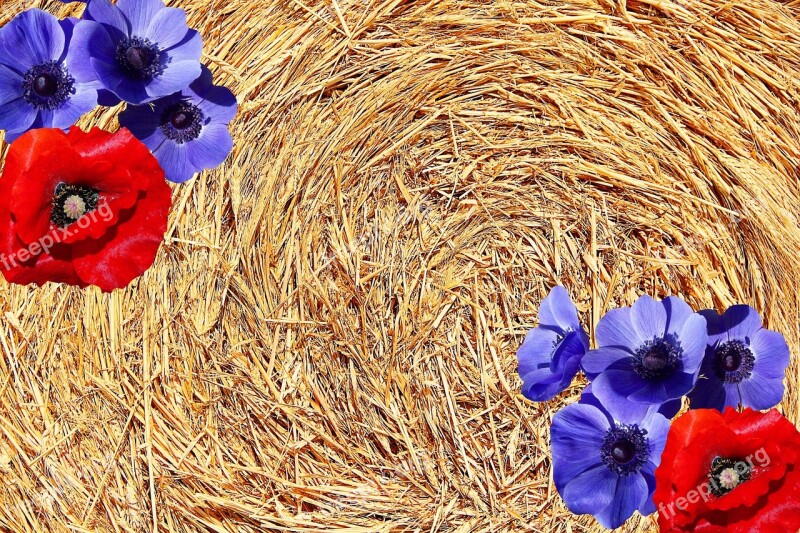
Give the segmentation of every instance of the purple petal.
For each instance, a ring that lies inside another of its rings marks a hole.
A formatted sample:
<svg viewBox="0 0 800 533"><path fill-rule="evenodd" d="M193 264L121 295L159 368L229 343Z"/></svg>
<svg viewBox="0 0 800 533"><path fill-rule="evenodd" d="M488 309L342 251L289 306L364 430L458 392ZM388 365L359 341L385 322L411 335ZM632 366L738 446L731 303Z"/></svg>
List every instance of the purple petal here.
<svg viewBox="0 0 800 533"><path fill-rule="evenodd" d="M667 317L666 334L677 335L683 328L685 323L694 312L690 306L683 300L675 296L671 296L661 301L666 311Z"/></svg>
<svg viewBox="0 0 800 533"><path fill-rule="evenodd" d="M21 98L2 105L0 105L0 129L6 130L6 141L10 142L26 131L34 122L37 116L37 111Z"/></svg>
<svg viewBox="0 0 800 533"><path fill-rule="evenodd" d="M196 30L189 30L181 42L167 50L169 56L173 62L188 61L188 60L199 61L202 54L202 37Z"/></svg>
<svg viewBox="0 0 800 533"><path fill-rule="evenodd" d="M188 60L169 64L160 75L153 78L146 86L147 95L152 99L170 95L187 87L200 75L201 71L200 63L195 60Z"/></svg>
<svg viewBox="0 0 800 533"><path fill-rule="evenodd" d="M130 34L133 36L146 37L147 30L150 23L159 11L164 9L165 6L162 0L118 0L117 6L122 13L129 22L130 26Z"/></svg>
<svg viewBox="0 0 800 533"><path fill-rule="evenodd" d="M560 493L570 511L576 514L595 514L612 504L617 486L617 482L620 477L609 469L606 465L602 464L579 474L567 483Z"/></svg>
<svg viewBox="0 0 800 533"><path fill-rule="evenodd" d="M723 412L726 402L726 391L721 380L710 368L709 371L704 370L702 375L698 379L693 390L689 393L690 405L690 409L716 409Z"/></svg>
<svg viewBox="0 0 800 533"><path fill-rule="evenodd" d="M632 402L628 397L648 386L648 382L631 370L624 370L608 369L596 377L592 383L592 393L616 420L625 417L625 412L634 417L641 417L645 416L649 406L643 403Z"/></svg>
<svg viewBox="0 0 800 533"><path fill-rule="evenodd" d="M592 379L615 363L626 358L632 359L631 354L624 350L612 347L605 347L589 351L582 359L582 367L585 373Z"/></svg>
<svg viewBox="0 0 800 533"><path fill-rule="evenodd" d="M580 363L585 354L588 349L588 338L583 331L574 331L567 334L557 347L552 356L552 369L560 369L571 373L570 382L580 367Z"/></svg>
<svg viewBox="0 0 800 533"><path fill-rule="evenodd" d="M649 495L649 487L641 474L637 473L627 476L619 477L616 487L612 489L613 499L610 504L594 515L601 525L609 529L615 529L619 527L632 516L635 511L643 507Z"/></svg>
<svg viewBox="0 0 800 533"><path fill-rule="evenodd" d="M657 412L663 416L668 419L672 419L680 410L682 406L682 400L679 398L667 401L659 407L658 406Z"/></svg>
<svg viewBox="0 0 800 533"><path fill-rule="evenodd" d="M721 315L714 310L708 309L697 312L706 319L707 326L708 342L709 346L713 346L720 342L728 341L724 323Z"/></svg>
<svg viewBox="0 0 800 533"><path fill-rule="evenodd" d="M520 362L520 372L523 382L522 392L528 398L534 401L547 401L567 388L578 371L581 358L585 352L585 348L579 332L572 332L559 343L552 361L546 352L532 352L529 357L523 356ZM544 337L549 331L538 328L534 337Z"/></svg>
<svg viewBox="0 0 800 533"><path fill-rule="evenodd" d="M64 129L72 125L84 114L94 109L97 105L97 91L90 88L86 91L85 87L83 90L77 90L60 108L53 110L53 118L52 127Z"/></svg>
<svg viewBox="0 0 800 533"><path fill-rule="evenodd" d="M539 311L539 319L540 325L552 326L564 330L579 330L581 327L578 317L577 309L565 288L561 286L554 286L548 295L541 303Z"/></svg>
<svg viewBox="0 0 800 533"><path fill-rule="evenodd" d="M122 80L119 68L116 64L107 63L99 59L92 57L89 61L98 79L105 89L116 93L120 88Z"/></svg>
<svg viewBox="0 0 800 533"><path fill-rule="evenodd" d="M729 339L738 339L742 340L751 338L762 326L761 316L750 306L740 304L729 307L723 315L722 319Z"/></svg>
<svg viewBox="0 0 800 533"><path fill-rule="evenodd" d="M606 347L611 346L625 348L633 352L644 343L645 339L640 336L634 327L631 320L631 308L627 308L610 309L600 320L596 329L596 337L599 347Z"/></svg>
<svg viewBox="0 0 800 533"><path fill-rule="evenodd" d="M531 371L539 368L545 365L549 368L556 343L558 339L558 333L554 331L538 327L532 329L528 332L524 341L517 352L517 356L519 364L519 373L521 376Z"/></svg>
<svg viewBox="0 0 800 533"><path fill-rule="evenodd" d="M650 411L647 417L638 425L647 431L649 451L649 459L654 465L659 465L660 461L671 425L670 420L659 413L655 411Z"/></svg>
<svg viewBox="0 0 800 533"><path fill-rule="evenodd" d="M632 305L631 320L640 337L646 340L663 337L666 331L667 315L664 305L647 295L643 295Z"/></svg>
<svg viewBox="0 0 800 533"><path fill-rule="evenodd" d="M745 407L750 407L756 410L764 410L772 408L781 403L785 390L782 379L768 378L754 373L748 378L740 382L739 386L741 391L742 403Z"/></svg>
<svg viewBox="0 0 800 533"><path fill-rule="evenodd" d="M3 63L21 73L25 72L32 66L61 58L65 44L65 38L64 33L56 17L39 9L33 8L22 12L0 29L0 53Z"/></svg>
<svg viewBox="0 0 800 533"><path fill-rule="evenodd" d="M179 145L171 141L165 141L154 153L165 172L167 180L177 183L181 183L190 179L195 174L196 170L190 166L186 145Z"/></svg>
<svg viewBox="0 0 800 533"><path fill-rule="evenodd" d="M191 163L197 170L204 169L213 168L223 163L230 153L233 147L233 141L226 125L222 124L211 123L203 128L198 138L188 144L188 155Z"/></svg>
<svg viewBox="0 0 800 533"><path fill-rule="evenodd" d="M91 82L99 78L98 74L92 64L91 58L98 60L116 69L115 62L116 47L103 25L93 21L82 20L75 27L69 49L67 54L66 63L71 75L79 82ZM115 71L114 77L119 79L119 74ZM115 81L114 85L119 84Z"/></svg>
<svg viewBox="0 0 800 533"><path fill-rule="evenodd" d="M753 372L769 378L783 378L790 361L790 351L783 334L765 329L761 329L753 335L750 344L750 348L754 354L755 360Z"/></svg>
<svg viewBox="0 0 800 533"><path fill-rule="evenodd" d="M213 122L228 124L236 115L238 106L236 98L232 92L225 87L219 86L212 86L202 90L202 94L199 91L195 94L202 99L197 104L206 117ZM193 90L195 85L193 82L192 86Z"/></svg>
<svg viewBox="0 0 800 533"><path fill-rule="evenodd" d="M127 128L136 138L140 140L153 151L164 141L165 137L161 129L160 118L159 114L148 105L139 106L129 105L119 114L119 121L121 126Z"/></svg>
<svg viewBox="0 0 800 533"><path fill-rule="evenodd" d="M675 373L663 382L665 395L658 403L663 403L670 400L682 397L692 390L696 382L697 376L697 371L690 373L682 372L676 369Z"/></svg>
<svg viewBox="0 0 800 533"><path fill-rule="evenodd" d="M23 79L19 74L4 65L0 64L0 105L16 100L22 97L23 93L22 83Z"/></svg>
<svg viewBox="0 0 800 533"><path fill-rule="evenodd" d="M158 45L159 49L164 50L177 44L183 40L189 30L186 21L186 14L182 9L172 8L164 8L157 12L150 22L144 36L154 43Z"/></svg>
<svg viewBox="0 0 800 533"><path fill-rule="evenodd" d="M698 314L692 314L685 322L684 326L678 336L683 353L682 358L683 370L688 373L696 374L702 364L706 351L708 339L706 319Z"/></svg>
<svg viewBox="0 0 800 533"><path fill-rule="evenodd" d="M551 371L548 366L532 371L522 376L523 383L521 391L524 396L532 401L539 402L548 401L564 390L560 387L561 381L561 375Z"/></svg>
<svg viewBox="0 0 800 533"><path fill-rule="evenodd" d="M645 380L646 385L628 396L629 400L650 405L661 405L669 399L674 398L674 396L669 397L665 389L666 382ZM688 392L689 388L685 390Z"/></svg>
<svg viewBox="0 0 800 533"><path fill-rule="evenodd" d="M129 23L117 5L112 4L107 0L93 0L88 3L84 16L84 19L108 25L128 37L131 36Z"/></svg>

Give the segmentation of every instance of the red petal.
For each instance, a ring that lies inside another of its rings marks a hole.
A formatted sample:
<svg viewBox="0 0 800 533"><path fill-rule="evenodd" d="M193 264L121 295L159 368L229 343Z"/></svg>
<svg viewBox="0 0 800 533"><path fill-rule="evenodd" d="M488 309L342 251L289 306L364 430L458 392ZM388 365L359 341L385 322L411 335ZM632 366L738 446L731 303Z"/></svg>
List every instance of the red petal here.
<svg viewBox="0 0 800 533"><path fill-rule="evenodd" d="M60 129L36 129L28 132L11 144L8 153L4 175L11 185L10 209L17 222L16 230L23 241L33 243L46 234L52 228L50 219L54 192L59 182L74 182L81 174L81 161L67 141L66 136Z"/></svg>
<svg viewBox="0 0 800 533"><path fill-rule="evenodd" d="M13 183L8 174L4 174L0 180L0 270L7 281L25 285L31 283L42 285L48 281L64 283L82 286L87 286L78 277L72 265L69 250L62 246L56 246L50 251L51 255L41 252L24 262L19 260L19 253L22 249L28 252L29 248L17 235L16 226L9 209L9 204L11 197L10 189Z"/></svg>
<svg viewBox="0 0 800 533"><path fill-rule="evenodd" d="M166 230L169 209L171 205L171 190L163 178L163 173L161 178L151 180L150 187L140 195L134 207L121 214L118 224L102 240L88 239L74 243L74 264L77 272L81 279L90 284L99 286L104 292L127 286L132 280L140 276L152 265Z"/></svg>

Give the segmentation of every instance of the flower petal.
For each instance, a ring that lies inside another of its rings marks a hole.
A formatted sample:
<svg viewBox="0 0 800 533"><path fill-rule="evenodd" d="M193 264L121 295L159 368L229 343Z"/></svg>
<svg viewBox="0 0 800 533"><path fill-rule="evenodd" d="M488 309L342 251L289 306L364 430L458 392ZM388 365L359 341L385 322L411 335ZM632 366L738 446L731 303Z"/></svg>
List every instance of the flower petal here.
<svg viewBox="0 0 800 533"><path fill-rule="evenodd" d="M622 349L611 347L602 347L588 352L582 359L581 365L585 373L592 379L615 363L626 358L633 359L630 353Z"/></svg>
<svg viewBox="0 0 800 533"><path fill-rule="evenodd" d="M153 263L158 250L164 239L171 200L171 189L162 178L154 178L146 191L142 192L136 205L120 218L114 229L113 235L105 239L86 239L75 243L73 264L78 275L84 282L94 285L107 292L127 286L132 280L142 275Z"/></svg>
<svg viewBox="0 0 800 533"><path fill-rule="evenodd" d="M761 329L753 335L750 344L750 348L754 354L755 360L753 372L766 377L783 378L790 361L790 350L783 335L777 332L765 329Z"/></svg>
<svg viewBox="0 0 800 533"><path fill-rule="evenodd" d="M164 50L177 44L183 40L189 30L186 20L186 14L182 9L174 8L163 8L156 13L150 21L144 36L159 47L160 50Z"/></svg>
<svg viewBox="0 0 800 533"><path fill-rule="evenodd" d="M620 477L612 471L603 463L579 474L567 483L560 493L570 511L576 514L598 514L611 505L616 496L617 484Z"/></svg>
<svg viewBox="0 0 800 533"><path fill-rule="evenodd" d="M195 174L196 170L190 164L186 145L179 145L166 139L162 144L154 153L164 170L166 179L175 183L181 183L187 181Z"/></svg>
<svg viewBox="0 0 800 533"><path fill-rule="evenodd" d="M633 325L631 315L631 308L619 308L608 311L600 320L597 325L596 332L596 336L597 342L600 347L618 347L633 352L641 346L645 340L636 330Z"/></svg>
<svg viewBox="0 0 800 533"><path fill-rule="evenodd" d="M185 88L200 75L201 71L200 63L196 60L187 60L171 63L169 64L160 75L155 76L150 82L145 85L145 90L150 99L166 96L170 95ZM132 103L141 103L132 101Z"/></svg>
<svg viewBox="0 0 800 533"><path fill-rule="evenodd" d="M754 373L748 378L739 383L742 399L742 404L746 407L750 407L757 410L764 410L769 409L781 403L785 390L783 382L783 378L768 378L758 374Z"/></svg>
<svg viewBox="0 0 800 533"><path fill-rule="evenodd" d="M22 76L4 65L0 63L0 105L3 105L21 98L23 94L22 82L23 80Z"/></svg>
<svg viewBox="0 0 800 533"><path fill-rule="evenodd" d="M715 409L721 412L724 408L726 403L726 391L721 379L710 368L703 371L701 376L697 379L694 389L688 394L691 409Z"/></svg>
<svg viewBox="0 0 800 533"><path fill-rule="evenodd" d="M230 153L233 147L233 141L226 125L222 124L211 123L203 128L198 138L188 144L188 154L189 160L194 168L199 170L213 168L218 166L224 162Z"/></svg>
<svg viewBox="0 0 800 533"><path fill-rule="evenodd" d="M738 339L742 340L749 339L762 327L761 317L751 306L739 304L729 307L724 313L722 318L729 339Z"/></svg>
<svg viewBox="0 0 800 533"><path fill-rule="evenodd" d="M117 5L111 4L110 0L93 0L87 3L87 7L84 13L84 19L98 22L107 25L112 28L128 37L131 35L130 30L130 24Z"/></svg>
<svg viewBox="0 0 800 533"><path fill-rule="evenodd" d="M641 390L647 388L649 384L632 370L619 370L611 368L605 371L597 376L592 383L592 393L616 420L623 419L627 416L636 417L644 417L649 407L648 404L632 402L629 397Z"/></svg>
<svg viewBox="0 0 800 533"><path fill-rule="evenodd" d="M561 286L554 286L550 291L547 297L542 300L539 310L539 319L540 325L550 326L563 330L577 330L581 329L577 309L565 288Z"/></svg>
<svg viewBox="0 0 800 533"><path fill-rule="evenodd" d="M552 360L552 355L558 339L558 332L551 330L538 327L532 329L527 333L524 341L517 352L517 357L519 365L519 373L521 376L544 366L550 369L550 364Z"/></svg>
<svg viewBox="0 0 800 533"><path fill-rule="evenodd" d="M103 25L89 20L82 20L75 26L66 59L66 63L70 73L78 82L89 83L99 79L99 74L94 67L91 60L93 58L108 65L107 70L113 68L115 77L118 77L115 61L116 47L114 43ZM106 83L116 86L118 81L111 82L106 78Z"/></svg>
<svg viewBox="0 0 800 533"><path fill-rule="evenodd" d="M676 296L670 296L662 300L662 304L665 309L667 315L666 334L676 335L682 330L686 321L694 312L692 308L683 300Z"/></svg>
<svg viewBox="0 0 800 533"><path fill-rule="evenodd" d="M50 126L58 128L64 129L72 125L84 114L94 109L97 105L97 91L90 88L86 90L85 86L80 90L76 90L75 94L71 95L68 99L61 107L53 110L53 120Z"/></svg>
<svg viewBox="0 0 800 533"><path fill-rule="evenodd" d="M159 11L163 10L165 6L162 0L118 0L117 6L129 24L131 36L146 37L148 27Z"/></svg>
<svg viewBox="0 0 800 533"><path fill-rule="evenodd" d="M681 359L684 372L697 374L701 366L706 353L708 337L706 321L704 317L698 314L692 314L685 322L683 327L678 337L683 354Z"/></svg>
<svg viewBox="0 0 800 533"><path fill-rule="evenodd" d="M643 507L649 495L649 487L641 474L637 473L627 476L619 477L616 486L613 490L613 498L609 505L595 515L599 523L609 529L615 529L619 527L632 516L635 511Z"/></svg>
<svg viewBox="0 0 800 533"><path fill-rule="evenodd" d="M196 104L203 112L205 116L213 122L228 124L236 115L238 106L236 98L230 90L225 87L219 86L209 86L209 87L198 89L195 93L200 100ZM192 84L193 91L197 86L195 85L202 77ZM209 71L204 66L204 73Z"/></svg>
<svg viewBox="0 0 800 533"><path fill-rule="evenodd" d="M32 66L60 59L65 46L65 38L64 33L56 17L37 8L32 8L21 13L0 29L0 53L3 63L22 74Z"/></svg>
<svg viewBox="0 0 800 533"><path fill-rule="evenodd" d="M633 325L640 337L646 340L664 337L666 331L667 317L666 309L663 304L647 295L643 295L632 305L631 320Z"/></svg>

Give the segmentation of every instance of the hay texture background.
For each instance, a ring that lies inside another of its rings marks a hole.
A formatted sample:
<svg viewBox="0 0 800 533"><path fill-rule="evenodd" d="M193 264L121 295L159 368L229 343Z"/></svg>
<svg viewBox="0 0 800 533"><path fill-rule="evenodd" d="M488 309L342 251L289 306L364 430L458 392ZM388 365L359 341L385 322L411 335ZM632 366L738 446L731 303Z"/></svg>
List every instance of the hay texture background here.
<svg viewBox="0 0 800 533"><path fill-rule="evenodd" d="M232 125L236 147L224 166L175 188L167 240L147 275L112 295L52 285L39 289L0 284L0 531L21 532L492 531L601 532L593 518L570 516L552 484L547 431L554 411L578 398L581 382L552 402L532 405L519 394L515 351L536 319L537 304L554 283L565 284L591 328L608 308L631 304L639 294L680 295L698 308L748 302L763 311L767 325L785 333L796 358L800 267L798 81L800 77L800 4L765 0L430 0L175 0L205 37L205 61L238 96L241 111ZM26 7L39 6L57 14L80 13L80 4L23 0L3 0L0 23ZM797 422L798 364L791 363L783 411ZM115 130L117 110L104 110L82 121ZM635 517L624 531L657 531L651 520Z"/></svg>

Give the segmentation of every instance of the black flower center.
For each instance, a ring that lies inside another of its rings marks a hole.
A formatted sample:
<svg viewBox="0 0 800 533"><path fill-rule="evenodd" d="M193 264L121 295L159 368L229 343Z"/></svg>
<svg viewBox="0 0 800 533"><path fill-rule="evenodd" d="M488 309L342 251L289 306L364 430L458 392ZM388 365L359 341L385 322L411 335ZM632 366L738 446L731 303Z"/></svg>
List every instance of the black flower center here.
<svg viewBox="0 0 800 533"><path fill-rule="evenodd" d="M751 376L755 361L755 357L749 347L739 340L730 340L718 346L715 351L715 362L718 375L727 383L738 383Z"/></svg>
<svg viewBox="0 0 800 533"><path fill-rule="evenodd" d="M750 479L751 475L751 465L746 461L737 460L728 458L716 457L712 462L711 469L708 476L712 494L718 497L725 495L741 484Z"/></svg>
<svg viewBox="0 0 800 533"><path fill-rule="evenodd" d="M75 222L87 213L92 211L96 208L98 201L98 191L92 188L61 183L56 187L52 201L51 220L54 225L61 227L65 227Z"/></svg>
<svg viewBox="0 0 800 533"><path fill-rule="evenodd" d="M196 139L201 133L205 116L202 111L195 105L185 101L180 101L166 108L161 118L161 127L163 132L167 138L179 144L182 144Z"/></svg>
<svg viewBox="0 0 800 533"><path fill-rule="evenodd" d="M646 379L660 379L671 375L677 367L681 359L682 351L677 345L665 339L656 338L646 342L636 351L634 358L634 369L641 376Z"/></svg>
<svg viewBox="0 0 800 533"><path fill-rule="evenodd" d="M649 458L649 440L646 436L648 432L637 425L618 424L608 430L601 446L601 459L608 468L620 475L627 475L639 471Z"/></svg>
<svg viewBox="0 0 800 533"><path fill-rule="evenodd" d="M157 46L147 39L138 37L132 37L119 42L116 49L116 60L121 69L128 75L134 78L144 80L151 79L162 72L162 68L160 58L160 51Z"/></svg>
<svg viewBox="0 0 800 533"><path fill-rule="evenodd" d="M75 91L75 81L64 66L54 61L49 61L42 64L33 66L24 74L22 83L23 97L28 103L37 109L52 110L61 107Z"/></svg>

